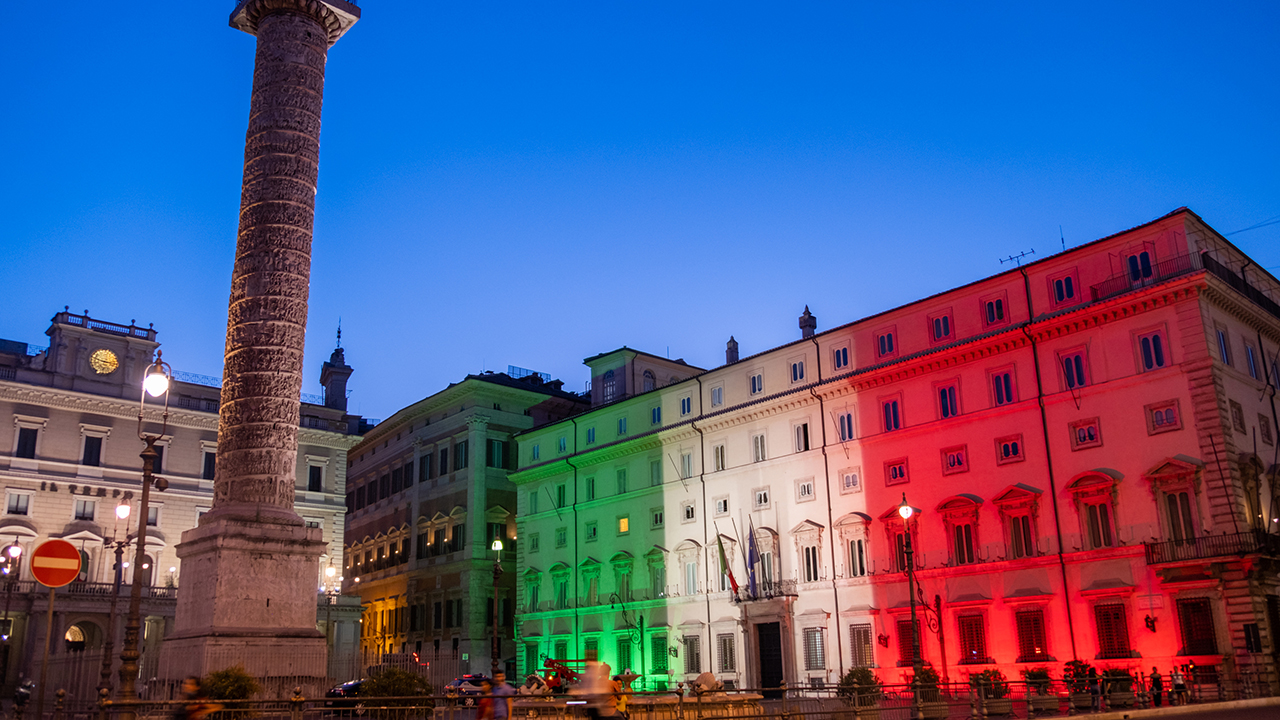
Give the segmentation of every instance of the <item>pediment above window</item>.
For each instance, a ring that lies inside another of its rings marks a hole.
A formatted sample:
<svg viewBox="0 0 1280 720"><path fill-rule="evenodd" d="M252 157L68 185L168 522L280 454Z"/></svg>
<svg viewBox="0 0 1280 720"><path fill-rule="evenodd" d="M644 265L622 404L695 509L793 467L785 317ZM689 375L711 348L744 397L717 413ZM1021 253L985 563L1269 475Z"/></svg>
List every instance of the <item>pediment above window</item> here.
<svg viewBox="0 0 1280 720"><path fill-rule="evenodd" d="M1034 507L1038 504L1043 491L1036 487L1021 483L1017 483L1006 488L993 499L994 503L1005 512Z"/></svg>
<svg viewBox="0 0 1280 720"><path fill-rule="evenodd" d="M1095 498L1110 498L1116 485L1120 478L1106 471L1098 470L1084 472L1074 477L1067 485L1067 490L1074 495L1077 500L1087 500Z"/></svg>
<svg viewBox="0 0 1280 720"><path fill-rule="evenodd" d="M967 493L962 493L943 500L937 507L935 512L949 520L976 520L981 507L984 501L978 496Z"/></svg>

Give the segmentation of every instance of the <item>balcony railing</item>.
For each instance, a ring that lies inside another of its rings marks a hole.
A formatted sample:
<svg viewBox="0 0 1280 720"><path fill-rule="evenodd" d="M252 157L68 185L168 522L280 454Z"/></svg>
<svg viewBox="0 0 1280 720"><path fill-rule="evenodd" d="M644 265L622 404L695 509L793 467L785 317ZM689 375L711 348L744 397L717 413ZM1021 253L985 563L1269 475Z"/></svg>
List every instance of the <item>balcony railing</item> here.
<svg viewBox="0 0 1280 720"><path fill-rule="evenodd" d="M797 596L797 582L793 580L771 580L758 582L756 591L753 595L746 585L739 586L739 591L731 600L736 603L767 600L775 598Z"/></svg>
<svg viewBox="0 0 1280 720"><path fill-rule="evenodd" d="M1199 255L1182 255L1153 264L1150 276L1134 279L1127 269L1103 282L1091 287L1092 300L1096 302L1134 290L1198 271L1202 268Z"/></svg>
<svg viewBox="0 0 1280 720"><path fill-rule="evenodd" d="M1231 271L1208 254L1202 255L1204 268L1224 281L1233 288L1275 317L1280 318L1280 304L1247 282L1239 275Z"/></svg>
<svg viewBox="0 0 1280 720"><path fill-rule="evenodd" d="M156 331L152 328L142 328L132 324L127 326L115 323L92 319L87 314L79 315L70 313L69 310L55 314L54 322L82 327L93 330L106 333L146 339L151 341L155 340Z"/></svg>
<svg viewBox="0 0 1280 720"><path fill-rule="evenodd" d="M66 595L81 597L110 597L115 584L107 583L74 582L59 589L59 597ZM144 597L163 599L176 599L177 587L153 586L143 588ZM38 587L34 581L15 581L12 585L12 592L19 595L37 592L42 595L48 590L42 586ZM130 583L126 581L119 586L119 597L127 597L131 591ZM0 582L0 594L8 592L6 583Z"/></svg>
<svg viewBox="0 0 1280 720"><path fill-rule="evenodd" d="M1147 565L1222 557L1237 556L1259 553L1271 555L1280 554L1280 536L1270 534L1259 531L1248 531L1239 533L1219 535L1208 535L1187 540L1174 540L1152 543L1144 543Z"/></svg>

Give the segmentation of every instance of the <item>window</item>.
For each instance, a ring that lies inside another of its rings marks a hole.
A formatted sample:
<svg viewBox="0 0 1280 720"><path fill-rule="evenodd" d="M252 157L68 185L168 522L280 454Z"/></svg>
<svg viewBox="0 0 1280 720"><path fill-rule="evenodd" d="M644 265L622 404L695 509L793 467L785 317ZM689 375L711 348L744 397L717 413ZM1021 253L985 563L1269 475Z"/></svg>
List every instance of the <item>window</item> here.
<svg viewBox="0 0 1280 720"><path fill-rule="evenodd" d="M656 380L654 375L650 370L645 370L642 376L642 385L644 393L654 390L656 387Z"/></svg>
<svg viewBox="0 0 1280 720"><path fill-rule="evenodd" d="M1144 251L1129 256L1127 260L1130 280L1134 283L1139 283L1152 277L1152 270L1151 257L1149 251Z"/></svg>
<svg viewBox="0 0 1280 720"><path fill-rule="evenodd" d="M940 419L945 419L958 416L958 390L954 383L937 387L938 403L938 410Z"/></svg>
<svg viewBox="0 0 1280 720"><path fill-rule="evenodd" d="M15 452L15 457L29 459L35 459L36 443L38 436L38 428L20 427L18 431L17 444Z"/></svg>
<svg viewBox="0 0 1280 720"><path fill-rule="evenodd" d="M651 528L660 528L664 527L664 512L662 508L651 509Z"/></svg>
<svg viewBox="0 0 1280 720"><path fill-rule="evenodd" d="M897 640L899 653L898 666L903 667L911 666L916 653L915 638L919 630L918 621L913 630L913 625L910 619L899 619L896 624Z"/></svg>
<svg viewBox="0 0 1280 720"><path fill-rule="evenodd" d="M953 541L952 554L953 562L958 565L975 563L974 544L974 533L972 523L955 523L952 528Z"/></svg>
<svg viewBox="0 0 1280 720"><path fill-rule="evenodd" d="M540 459L540 445L534 444L531 449L531 460L535 462Z"/></svg>
<svg viewBox="0 0 1280 720"><path fill-rule="evenodd" d="M809 442L809 427L808 423L802 423L795 426L795 448L796 452L803 452L810 449Z"/></svg>
<svg viewBox="0 0 1280 720"><path fill-rule="evenodd" d="M469 465L469 454L468 449L469 441L465 440L455 443L454 450L454 471L467 468Z"/></svg>
<svg viewBox="0 0 1280 720"><path fill-rule="evenodd" d="M1182 646L1177 655L1219 655L1213 619L1213 614L1209 598L1181 598L1176 601L1181 634Z"/></svg>
<svg viewBox="0 0 1280 720"><path fill-rule="evenodd" d="M1274 443L1271 426L1271 419L1265 415L1259 414L1258 419L1259 436L1264 443L1269 445Z"/></svg>
<svg viewBox="0 0 1280 720"><path fill-rule="evenodd" d="M845 442L854 439L853 415L850 411L837 415L838 434L839 440Z"/></svg>
<svg viewBox="0 0 1280 720"><path fill-rule="evenodd" d="M876 339L877 347L877 357L882 358L889 357L895 353L895 346L894 331L891 330L877 335Z"/></svg>
<svg viewBox="0 0 1280 720"><path fill-rule="evenodd" d="M1166 367L1166 344L1163 331L1159 331L1140 335L1138 339L1141 365L1143 372Z"/></svg>
<svg viewBox="0 0 1280 720"><path fill-rule="evenodd" d="M1109 502L1085 503L1085 509L1088 539L1090 549L1096 549L1106 547L1114 547L1114 536L1111 515L1111 508Z"/></svg>
<svg viewBox="0 0 1280 720"><path fill-rule="evenodd" d="M159 473L163 472L163 460L166 446L157 444L154 448L156 452L156 456L153 461L152 470L155 473Z"/></svg>
<svg viewBox="0 0 1280 720"><path fill-rule="evenodd" d="M720 672L736 672L735 638L734 635L730 634L717 634L718 667Z"/></svg>
<svg viewBox="0 0 1280 720"><path fill-rule="evenodd" d="M860 492L862 488L860 480L860 473L856 470L846 470L841 473L841 487L842 493Z"/></svg>
<svg viewBox="0 0 1280 720"><path fill-rule="evenodd" d="M558 577L555 581L555 590L556 594L555 603L555 609L562 610L569 608L568 579L563 577Z"/></svg>
<svg viewBox="0 0 1280 720"><path fill-rule="evenodd" d="M567 546L567 528L562 527L555 530L555 548L563 548Z"/></svg>
<svg viewBox="0 0 1280 720"><path fill-rule="evenodd" d="M692 453L682 453L680 459L681 477L685 479L691 478L693 474L692 469Z"/></svg>
<svg viewBox="0 0 1280 720"><path fill-rule="evenodd" d="M1012 560L1039 555L1034 542L1034 535L1031 527L1032 523L1030 515L1009 516L1008 520L1010 541L1009 546L1009 554Z"/></svg>
<svg viewBox="0 0 1280 720"><path fill-rule="evenodd" d="M1166 520L1170 534L1170 538L1177 544L1194 544L1196 537L1192 514L1193 498L1187 491L1180 491L1165 494L1166 512Z"/></svg>
<svg viewBox="0 0 1280 720"><path fill-rule="evenodd" d="M97 436L85 436L84 440L82 458L81 464L87 466L100 466L101 462L101 454L103 437Z"/></svg>
<svg viewBox="0 0 1280 720"><path fill-rule="evenodd" d="M1051 290L1052 306L1056 308L1074 303L1077 296L1078 281L1075 275L1075 269L1066 274L1054 277L1050 280Z"/></svg>
<svg viewBox="0 0 1280 720"><path fill-rule="evenodd" d="M598 538L598 523L595 521L586 522L584 532L585 538L585 542L595 542Z"/></svg>
<svg viewBox="0 0 1280 720"><path fill-rule="evenodd" d="M650 461L649 470L650 468L650 486L660 486L663 481L663 469L661 459L655 459Z"/></svg>
<svg viewBox="0 0 1280 720"><path fill-rule="evenodd" d="M1124 605L1119 603L1095 605L1094 611L1099 650L1098 657L1102 659L1114 659L1127 658L1131 656L1125 609Z"/></svg>
<svg viewBox="0 0 1280 720"><path fill-rule="evenodd" d="M690 596L697 594L697 562L685 562L685 579L684 594Z"/></svg>
<svg viewBox="0 0 1280 720"><path fill-rule="evenodd" d="M962 445L948 448L944 448L941 452L942 460L942 473L945 475L965 472L969 471L967 447Z"/></svg>
<svg viewBox="0 0 1280 720"><path fill-rule="evenodd" d="M959 660L960 664L986 664L993 661L987 656L987 650L985 632L985 618L981 615L962 615L957 618L959 630L961 655Z"/></svg>
<svg viewBox="0 0 1280 720"><path fill-rule="evenodd" d="M711 405L714 407L722 406L723 402L723 386L718 386L716 387L712 387L710 392L711 396Z"/></svg>
<svg viewBox="0 0 1280 720"><path fill-rule="evenodd" d="M796 496L797 502L805 502L815 499L815 489L813 479L796 481Z"/></svg>
<svg viewBox="0 0 1280 720"><path fill-rule="evenodd" d="M1174 400L1145 406L1148 430L1149 435L1180 429L1181 425L1178 402Z"/></svg>
<svg viewBox="0 0 1280 720"><path fill-rule="evenodd" d="M932 318L930 323L931 327L931 336L933 341L938 342L952 338L951 319L950 314L943 314Z"/></svg>
<svg viewBox="0 0 1280 720"><path fill-rule="evenodd" d="M691 413L691 396L687 396L680 399L680 412L683 417Z"/></svg>
<svg viewBox="0 0 1280 720"><path fill-rule="evenodd" d="M628 638L618 638L616 641L617 652L616 659L620 670L625 670L630 668L632 664L631 651L631 640Z"/></svg>
<svg viewBox="0 0 1280 720"><path fill-rule="evenodd" d="M95 500L76 499L74 506L74 519L80 521L93 521L95 516L96 504Z"/></svg>
<svg viewBox="0 0 1280 720"><path fill-rule="evenodd" d="M650 637L650 657L652 658L653 666L652 672L659 674L666 674L668 671L668 656L667 639L665 635L655 635Z"/></svg>
<svg viewBox="0 0 1280 720"><path fill-rule="evenodd" d="M567 438L562 436L563 437L558 438L558 452L562 453L566 452L567 442Z"/></svg>
<svg viewBox="0 0 1280 720"><path fill-rule="evenodd" d="M729 511L729 501L727 496L722 496L714 499L714 514L717 516L727 515Z"/></svg>
<svg viewBox="0 0 1280 720"><path fill-rule="evenodd" d="M905 458L885 462L885 481L886 485L895 485L908 482L907 462Z"/></svg>
<svg viewBox="0 0 1280 720"><path fill-rule="evenodd" d="M629 516L623 516L617 517L618 523L617 521L618 533L620 535L625 535L629 533Z"/></svg>
<svg viewBox="0 0 1280 720"><path fill-rule="evenodd" d="M149 505L148 510L147 525L151 527L158 527L158 519L160 512L160 507L156 505ZM308 527L319 527L319 524L313 526L309 523L316 521L308 521Z"/></svg>
<svg viewBox="0 0 1280 720"><path fill-rule="evenodd" d="M596 438L595 427L591 427L586 429L586 443L591 444L595 443Z"/></svg>
<svg viewBox="0 0 1280 720"><path fill-rule="evenodd" d="M1022 436L1019 434L996 439L997 463L999 465L1016 462L1024 460Z"/></svg>
<svg viewBox="0 0 1280 720"><path fill-rule="evenodd" d="M816 582L820 580L821 570L819 551L817 546L811 545L806 545L801 548L802 560L802 582Z"/></svg>
<svg viewBox="0 0 1280 720"><path fill-rule="evenodd" d="M724 444L718 444L713 447L713 469L718 472L726 469L726 450Z"/></svg>
<svg viewBox="0 0 1280 720"><path fill-rule="evenodd" d="M803 381L805 376L804 367L804 361L796 361L791 363L791 380L793 383Z"/></svg>
<svg viewBox="0 0 1280 720"><path fill-rule="evenodd" d="M651 409L651 425L657 425L661 423L661 406L656 406Z"/></svg>
<svg viewBox="0 0 1280 720"><path fill-rule="evenodd" d="M529 535L528 542L529 552L538 552L540 549L540 533L533 533Z"/></svg>
<svg viewBox="0 0 1280 720"><path fill-rule="evenodd" d="M1050 660L1047 648L1043 608L1025 608L1016 612L1016 628L1018 640L1018 657L1016 662L1034 662Z"/></svg>
<svg viewBox="0 0 1280 720"><path fill-rule="evenodd" d="M323 489L323 466L312 465L308 467L308 492L321 492Z"/></svg>
<svg viewBox="0 0 1280 720"><path fill-rule="evenodd" d="M31 495L26 493L9 493L7 501L7 514L16 515L29 515L30 503Z"/></svg>
<svg viewBox="0 0 1280 720"><path fill-rule="evenodd" d="M616 395L616 387L615 374L613 370L609 370L604 373L603 380L603 388L602 392L603 398L603 402L607 403L613 401Z"/></svg>
<svg viewBox="0 0 1280 720"><path fill-rule="evenodd" d="M825 651L824 632L822 628L806 628L803 632L805 671L825 670Z"/></svg>
<svg viewBox="0 0 1280 720"><path fill-rule="evenodd" d="M882 402L882 407L884 422L884 430L887 432L900 429L901 425L901 419L898 399L893 399Z"/></svg>
<svg viewBox="0 0 1280 720"><path fill-rule="evenodd" d="M866 540L862 538L856 538L849 541L849 577L864 577L867 573L867 551Z"/></svg>
<svg viewBox="0 0 1280 720"><path fill-rule="evenodd" d="M615 475L617 494L625 494L628 490L628 481L626 468L619 468L615 471Z"/></svg>
<svg viewBox="0 0 1280 720"><path fill-rule="evenodd" d="M215 479L216 469L216 451L206 449L203 453L203 458L202 479L211 480Z"/></svg>
<svg viewBox="0 0 1280 720"><path fill-rule="evenodd" d="M587 476L584 481L585 489L585 496L588 501L596 499L596 481L594 476Z"/></svg>
<svg viewBox="0 0 1280 720"><path fill-rule="evenodd" d="M1227 330L1219 325L1216 330L1219 351L1222 362L1227 365L1231 365L1232 361Z"/></svg>
<svg viewBox="0 0 1280 720"><path fill-rule="evenodd" d="M1063 377L1066 389L1073 390L1088 385L1086 370L1085 354L1083 350L1078 350L1060 355L1063 372Z"/></svg>
<svg viewBox="0 0 1280 720"><path fill-rule="evenodd" d="M762 434L752 435L753 462L761 462L766 460L766 455L765 436Z"/></svg>
<svg viewBox="0 0 1280 720"><path fill-rule="evenodd" d="M449 472L449 448L445 447L439 448L439 476L446 476Z"/></svg>
<svg viewBox="0 0 1280 720"><path fill-rule="evenodd" d="M685 661L685 672L689 674L702 673L702 668L700 646L700 636L686 636L683 638Z"/></svg>
<svg viewBox="0 0 1280 720"><path fill-rule="evenodd" d="M533 514L538 512L538 488L536 487L529 491L528 496L528 503L529 513Z"/></svg>
<svg viewBox="0 0 1280 720"><path fill-rule="evenodd" d="M770 494L768 488L759 488L754 491L754 509L760 509L769 507L770 501Z"/></svg>
<svg viewBox="0 0 1280 720"><path fill-rule="evenodd" d="M993 405L998 406L1014 403L1015 399L1013 391L1012 374L1012 370L1002 370L992 373L991 377L993 397Z"/></svg>
<svg viewBox="0 0 1280 720"><path fill-rule="evenodd" d="M835 369L842 369L848 367L849 363L849 354L848 347L841 347L835 349L833 353L833 364Z"/></svg>
<svg viewBox="0 0 1280 720"><path fill-rule="evenodd" d="M1004 324L1007 319L1006 307L1007 303L1002 292L998 297L987 298L982 301L984 314L983 318L986 326L992 326Z"/></svg>
<svg viewBox="0 0 1280 720"><path fill-rule="evenodd" d="M1229 407L1233 426L1235 430L1243 433L1248 431L1245 426L1243 406L1235 400L1229 400Z"/></svg>
<svg viewBox="0 0 1280 720"><path fill-rule="evenodd" d="M507 465L507 443L501 440L489 439L486 444L487 453L486 462L486 467L499 468L505 468ZM406 487L411 483L411 468L406 467Z"/></svg>
<svg viewBox="0 0 1280 720"><path fill-rule="evenodd" d="M563 508L567 506L567 486L563 483L556 486L556 508Z"/></svg>
<svg viewBox="0 0 1280 720"><path fill-rule="evenodd" d="M1255 349L1247 343L1245 345L1247 370L1251 378L1257 380L1259 377L1257 366L1256 353Z"/></svg>
<svg viewBox="0 0 1280 720"><path fill-rule="evenodd" d="M688 522L696 520L696 506L694 502L690 501L683 504L682 507L682 520Z"/></svg>
<svg viewBox="0 0 1280 720"><path fill-rule="evenodd" d="M850 629L851 653L851 661L854 667L870 667L874 665L874 650L872 634L872 626L868 624L851 624Z"/></svg>
<svg viewBox="0 0 1280 720"><path fill-rule="evenodd" d="M1077 450L1101 446L1102 442L1100 431L1100 422L1097 417L1084 420L1076 421L1070 424L1070 429L1072 449Z"/></svg>

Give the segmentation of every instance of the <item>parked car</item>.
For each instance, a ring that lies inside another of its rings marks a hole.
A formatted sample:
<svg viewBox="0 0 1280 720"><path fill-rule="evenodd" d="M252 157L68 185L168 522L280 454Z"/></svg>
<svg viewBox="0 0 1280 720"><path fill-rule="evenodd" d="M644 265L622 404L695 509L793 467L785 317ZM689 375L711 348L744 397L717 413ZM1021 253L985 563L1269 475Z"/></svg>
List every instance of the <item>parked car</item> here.
<svg viewBox="0 0 1280 720"><path fill-rule="evenodd" d="M467 674L455 679L446 685L444 692L446 696L455 695L459 697L463 706L471 706L476 704L477 697L482 691L482 682L488 681L487 677L481 674Z"/></svg>
<svg viewBox="0 0 1280 720"><path fill-rule="evenodd" d="M325 695L325 708L353 708L360 705L359 697L361 688L365 680L361 679L340 684L327 691Z"/></svg>

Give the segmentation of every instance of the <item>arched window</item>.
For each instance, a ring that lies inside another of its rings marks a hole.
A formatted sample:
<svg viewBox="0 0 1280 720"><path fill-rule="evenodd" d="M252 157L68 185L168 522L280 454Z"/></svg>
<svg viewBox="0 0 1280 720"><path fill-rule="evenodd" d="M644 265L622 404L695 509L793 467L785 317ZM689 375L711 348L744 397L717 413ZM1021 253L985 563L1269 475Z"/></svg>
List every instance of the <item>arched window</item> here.
<svg viewBox="0 0 1280 720"><path fill-rule="evenodd" d="M643 390L646 392L654 390L656 387L656 379L654 375L651 371L647 370L643 372Z"/></svg>
<svg viewBox="0 0 1280 720"><path fill-rule="evenodd" d="M615 398L616 392L616 387L615 374L613 370L609 370L604 373L603 380L603 402L610 402Z"/></svg>

